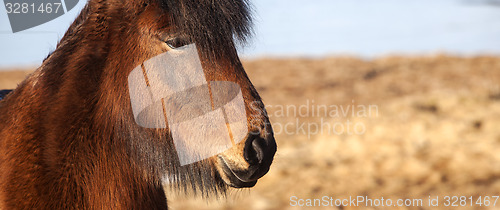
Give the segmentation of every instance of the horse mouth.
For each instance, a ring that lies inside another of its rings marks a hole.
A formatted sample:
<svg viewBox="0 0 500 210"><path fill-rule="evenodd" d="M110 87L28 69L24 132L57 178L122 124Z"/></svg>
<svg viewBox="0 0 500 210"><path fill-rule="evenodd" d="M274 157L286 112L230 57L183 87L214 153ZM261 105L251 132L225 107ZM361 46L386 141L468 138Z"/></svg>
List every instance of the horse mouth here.
<svg viewBox="0 0 500 210"><path fill-rule="evenodd" d="M223 157L219 155L218 157L220 165L222 169L222 173L220 174L224 182L228 185L235 188L249 188L255 186L257 182L257 180L250 181L241 179L229 165L224 159Z"/></svg>

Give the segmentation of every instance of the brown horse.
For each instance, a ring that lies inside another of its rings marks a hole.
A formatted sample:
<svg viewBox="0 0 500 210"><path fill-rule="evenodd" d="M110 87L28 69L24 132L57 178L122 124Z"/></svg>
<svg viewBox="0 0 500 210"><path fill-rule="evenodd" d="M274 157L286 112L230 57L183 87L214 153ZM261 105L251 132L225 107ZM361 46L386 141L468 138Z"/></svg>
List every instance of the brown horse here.
<svg viewBox="0 0 500 210"><path fill-rule="evenodd" d="M63 37L54 52L49 55L38 69L0 102L0 209L166 209L167 201L162 183L167 181L177 189L204 195L224 195L229 186L237 188L252 187L269 169L276 150L276 144L260 97L248 78L239 60L235 46L239 42L244 40L250 32L251 21L248 4L245 0L90 0ZM248 124L248 135L244 140L224 152L204 160L184 166L180 166L169 128L145 128L135 124L127 84L127 77L134 68L154 56L187 44L195 42L207 81L229 81L240 85L243 96Z"/></svg>

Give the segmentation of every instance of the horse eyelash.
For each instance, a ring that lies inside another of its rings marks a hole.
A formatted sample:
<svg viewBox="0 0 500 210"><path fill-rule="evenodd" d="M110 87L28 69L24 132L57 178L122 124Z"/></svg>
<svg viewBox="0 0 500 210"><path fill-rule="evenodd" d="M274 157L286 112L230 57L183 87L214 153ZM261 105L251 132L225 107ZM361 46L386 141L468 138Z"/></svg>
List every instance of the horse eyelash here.
<svg viewBox="0 0 500 210"><path fill-rule="evenodd" d="M178 36L174 36L166 40L165 43L172 49L174 49L182 47L188 45L189 43L185 37ZM174 46L177 45L179 46ZM170 42L172 43L169 43Z"/></svg>

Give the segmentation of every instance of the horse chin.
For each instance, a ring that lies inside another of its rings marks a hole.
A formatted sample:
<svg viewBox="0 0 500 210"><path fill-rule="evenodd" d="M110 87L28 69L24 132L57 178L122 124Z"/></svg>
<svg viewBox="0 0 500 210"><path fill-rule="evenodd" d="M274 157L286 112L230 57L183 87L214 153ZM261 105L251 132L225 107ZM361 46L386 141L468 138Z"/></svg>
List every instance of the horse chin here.
<svg viewBox="0 0 500 210"><path fill-rule="evenodd" d="M234 188L250 188L256 185L257 181L257 180L248 181L244 180L243 180L233 171L237 169L231 169L235 167L232 167L226 162L222 156L218 156L218 167L219 173L223 181L228 185Z"/></svg>

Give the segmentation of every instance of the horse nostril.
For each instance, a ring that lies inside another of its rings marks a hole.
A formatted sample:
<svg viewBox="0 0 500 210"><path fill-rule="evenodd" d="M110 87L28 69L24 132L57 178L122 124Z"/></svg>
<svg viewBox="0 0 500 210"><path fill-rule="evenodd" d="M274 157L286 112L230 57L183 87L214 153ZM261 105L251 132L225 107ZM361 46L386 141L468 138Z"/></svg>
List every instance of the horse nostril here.
<svg viewBox="0 0 500 210"><path fill-rule="evenodd" d="M265 144L264 139L263 139L258 136L254 135L250 135L250 136L245 143L244 153L244 157L247 162L251 165L256 165L261 163L264 157L264 150Z"/></svg>

